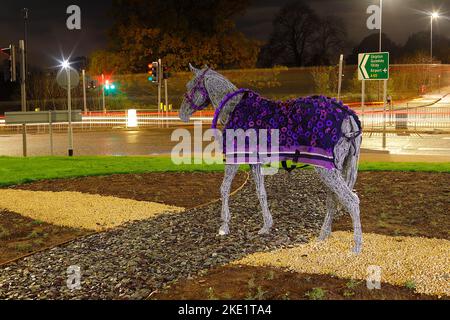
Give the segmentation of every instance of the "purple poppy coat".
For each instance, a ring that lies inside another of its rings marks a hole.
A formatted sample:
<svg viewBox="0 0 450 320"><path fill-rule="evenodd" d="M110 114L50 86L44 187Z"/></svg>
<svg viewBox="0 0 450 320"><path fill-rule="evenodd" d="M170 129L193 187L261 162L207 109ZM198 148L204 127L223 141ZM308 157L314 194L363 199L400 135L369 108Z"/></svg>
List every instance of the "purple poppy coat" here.
<svg viewBox="0 0 450 320"><path fill-rule="evenodd" d="M296 162L314 165L330 169L336 168L334 153L334 149L338 141L343 137L342 128L343 121L351 116L355 119L360 131L357 135L353 135L352 140L362 133L360 122L355 112L350 109L340 101L322 96L317 96L294 99L283 102L277 102L264 98L250 90L242 89L226 96L216 112L212 128L216 128L219 115L225 104L236 95L244 93L243 97L231 114L224 129L223 138L224 144L223 149L227 163L265 163L270 162L270 157L277 153L280 161L292 160ZM236 130L240 129L246 130L253 129L257 132L258 146L255 150L247 137L244 150L238 148L236 142L238 138L234 138L234 148L227 150L226 134L228 130ZM273 129L279 129L279 149L272 153L272 136L269 132L267 141L268 146L261 151L259 144L259 132L263 128L268 132Z"/></svg>

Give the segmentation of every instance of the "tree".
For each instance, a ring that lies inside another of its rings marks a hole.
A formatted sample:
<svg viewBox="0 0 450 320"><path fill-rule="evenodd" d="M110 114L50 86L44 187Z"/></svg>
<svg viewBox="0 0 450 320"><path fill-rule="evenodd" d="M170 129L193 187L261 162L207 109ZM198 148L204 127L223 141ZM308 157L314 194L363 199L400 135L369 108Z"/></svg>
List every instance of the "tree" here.
<svg viewBox="0 0 450 320"><path fill-rule="evenodd" d="M99 50L92 53L89 60L89 67L88 69L90 74L100 74L105 73L109 74L116 73L121 73L126 71L126 61L125 56L121 53Z"/></svg>
<svg viewBox="0 0 450 320"><path fill-rule="evenodd" d="M338 53L342 50L346 43L347 34L345 26L342 20L334 17L319 18L312 9L301 1L297 1L289 3L282 8L273 21L274 30L269 41L261 50L258 63L259 66L268 67L276 65L298 66L313 65L329 65L334 63L338 58Z"/></svg>
<svg viewBox="0 0 450 320"><path fill-rule="evenodd" d="M250 2L249 0L156 0L149 1L144 0L113 0L113 7L112 14L115 21L114 27L119 28L123 26L136 26L148 28L155 28L176 34L189 32L200 33L206 35L211 35L223 32L224 28L230 27L229 22L234 15L243 11L247 8Z"/></svg>
<svg viewBox="0 0 450 320"><path fill-rule="evenodd" d="M343 21L337 17L328 16L321 20L321 21L317 27L313 46L314 53L312 59L312 65L330 65L336 62L339 55L338 53L342 51L345 46L347 36L347 32Z"/></svg>
<svg viewBox="0 0 450 320"><path fill-rule="evenodd" d="M421 52L424 57L428 55L426 63L430 63L430 43L431 45L430 33L426 31L415 33L409 37L402 50L404 58L420 55ZM437 34L433 35L433 59L437 60L443 63L450 63L450 39L444 36Z"/></svg>
<svg viewBox="0 0 450 320"><path fill-rule="evenodd" d="M231 19L234 15L243 11L249 5L249 0L188 0L184 1L166 0L155 0L150 2L142 0L113 0L113 15L115 22L111 32L112 37L111 46L112 51L122 57L126 57L124 72L144 72L148 63L161 57L172 70L186 70L189 61L198 65L207 64L223 68L246 67L251 67L255 66L259 50L259 43L246 38L243 34L237 31L234 23Z"/></svg>
<svg viewBox="0 0 450 320"><path fill-rule="evenodd" d="M263 55L262 60L266 59L272 65L280 64L298 66L307 65L307 52L310 46L312 46L315 36L315 29L318 25L319 19L311 8L301 1L297 1L285 5L276 16L273 23L274 30L267 45L263 49Z"/></svg>
<svg viewBox="0 0 450 320"><path fill-rule="evenodd" d="M358 64L358 54L368 52L379 52L379 33L374 33L364 38L353 50L352 53L346 61L350 64ZM391 62L397 62L401 55L401 48L386 35L387 34L382 33L382 52L390 52L390 58Z"/></svg>

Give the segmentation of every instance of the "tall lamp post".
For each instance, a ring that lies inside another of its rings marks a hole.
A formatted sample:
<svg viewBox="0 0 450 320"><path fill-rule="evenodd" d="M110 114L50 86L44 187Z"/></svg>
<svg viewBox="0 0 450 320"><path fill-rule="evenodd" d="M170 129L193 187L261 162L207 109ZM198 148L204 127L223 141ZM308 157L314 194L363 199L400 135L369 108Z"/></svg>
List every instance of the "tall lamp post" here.
<svg viewBox="0 0 450 320"><path fill-rule="evenodd" d="M433 62L433 20L439 18L439 13L437 12L433 12L430 16L431 34L430 38L431 42L431 48L430 52L431 56L429 57L431 58L430 61L431 65Z"/></svg>
<svg viewBox="0 0 450 320"><path fill-rule="evenodd" d="M379 41L379 52L382 52L382 31L383 13L383 0L380 0L380 24ZM378 82L378 100L380 100L380 91L381 89L380 82Z"/></svg>
<svg viewBox="0 0 450 320"><path fill-rule="evenodd" d="M73 135L72 120L71 89L71 72L70 63L68 60L64 60L61 65L64 70L66 71L67 77L67 86L68 108L68 133L69 139L68 152L68 156L71 157L73 156Z"/></svg>
<svg viewBox="0 0 450 320"><path fill-rule="evenodd" d="M383 51L382 50L382 29L383 13L383 0L380 0L380 25L379 42L379 52Z"/></svg>
<svg viewBox="0 0 450 320"><path fill-rule="evenodd" d="M29 9L27 8L23 8L22 13L23 13L24 27L24 60L25 68L24 81L25 83L28 77L28 25L29 13ZM25 112L27 108L25 105Z"/></svg>

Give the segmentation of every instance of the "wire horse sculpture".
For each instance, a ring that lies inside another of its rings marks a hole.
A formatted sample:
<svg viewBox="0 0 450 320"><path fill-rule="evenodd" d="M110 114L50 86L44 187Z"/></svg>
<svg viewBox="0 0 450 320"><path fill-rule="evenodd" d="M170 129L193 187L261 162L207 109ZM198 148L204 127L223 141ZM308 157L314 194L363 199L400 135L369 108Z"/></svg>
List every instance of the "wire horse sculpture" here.
<svg viewBox="0 0 450 320"><path fill-rule="evenodd" d="M179 114L181 120L187 123L195 112L203 109L212 104L216 110L213 122L213 129L219 122L227 129L246 129L250 127L263 128L281 128L280 141L280 153L282 160L290 159L294 161L313 165L320 179L327 188L327 213L319 238L322 242L331 236L333 218L339 207L343 207L351 216L354 230L354 253L361 253L363 243L360 216L360 201L353 189L357 178L362 136L361 123L354 112L335 99L319 96L295 99L285 102L274 102L263 98L249 89L239 89L223 76L206 66L201 70L189 65L194 77L187 85L187 90ZM230 233L229 225L231 217L229 206L229 199L232 182L237 173L241 163L230 163L226 162L224 180L221 188L222 202L222 224L218 233L224 237ZM273 226L273 220L268 205L262 170L262 163L251 163L250 165L262 211L264 224L259 234L268 234Z"/></svg>

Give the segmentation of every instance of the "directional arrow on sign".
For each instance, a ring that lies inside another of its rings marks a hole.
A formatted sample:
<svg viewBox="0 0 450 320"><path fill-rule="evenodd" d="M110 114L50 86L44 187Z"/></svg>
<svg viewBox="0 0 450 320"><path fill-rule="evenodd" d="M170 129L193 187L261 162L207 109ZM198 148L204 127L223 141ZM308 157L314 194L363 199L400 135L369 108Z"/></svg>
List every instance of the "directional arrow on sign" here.
<svg viewBox="0 0 450 320"><path fill-rule="evenodd" d="M369 75L366 68L366 65L369 59L369 55L365 54L363 59L359 66L360 71L363 73L364 79L369 79Z"/></svg>
<svg viewBox="0 0 450 320"><path fill-rule="evenodd" d="M358 76L359 80L385 80L389 79L389 52L378 52L376 53L365 53L359 54L358 65Z"/></svg>

